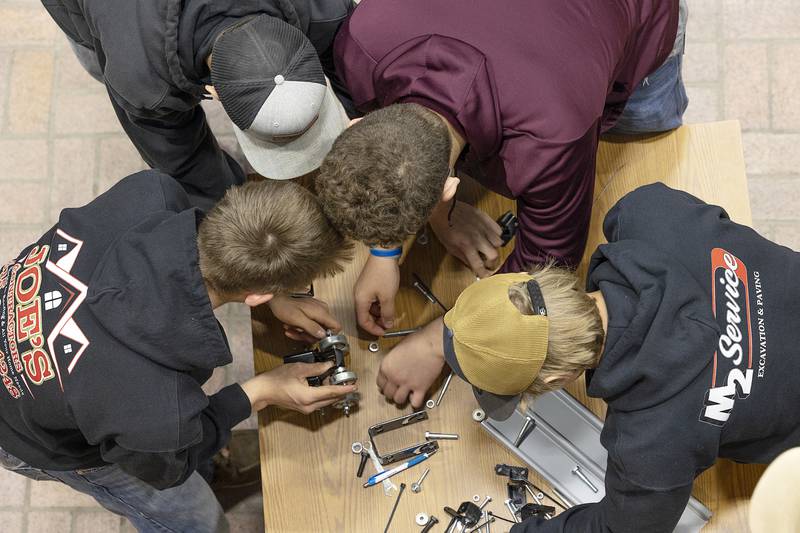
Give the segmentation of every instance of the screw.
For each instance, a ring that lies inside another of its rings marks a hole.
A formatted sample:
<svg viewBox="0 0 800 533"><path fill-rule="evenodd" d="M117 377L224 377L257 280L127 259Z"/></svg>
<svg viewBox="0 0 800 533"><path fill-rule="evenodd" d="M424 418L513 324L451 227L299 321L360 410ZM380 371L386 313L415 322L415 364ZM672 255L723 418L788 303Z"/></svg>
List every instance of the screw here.
<svg viewBox="0 0 800 533"><path fill-rule="evenodd" d="M425 440L459 440L459 434L437 433L426 431L425 434Z"/></svg>
<svg viewBox="0 0 800 533"><path fill-rule="evenodd" d="M524 423L519 432L515 440L514 445L515 447L519 447L522 443L535 428L536 424L534 419L530 416L526 416Z"/></svg>
<svg viewBox="0 0 800 533"><path fill-rule="evenodd" d="M449 386L454 374L455 373L451 372L446 379L442 388L435 402L435 406L439 406Z"/></svg>
<svg viewBox="0 0 800 533"><path fill-rule="evenodd" d="M599 492L597 488L591 481L583 472L580 467L581 466L576 465L574 469L571 471L573 475L575 475L581 479L584 483L588 485L591 490L596 493Z"/></svg>
<svg viewBox="0 0 800 533"><path fill-rule="evenodd" d="M492 500L492 498L491 497L487 495L484 500L479 506L479 509L483 510Z"/></svg>
<svg viewBox="0 0 800 533"><path fill-rule="evenodd" d="M430 468L426 468L425 470L417 482L412 483L411 488L412 492L415 493L419 493L421 490L421 485L425 478L428 474L430 470Z"/></svg>
<svg viewBox="0 0 800 533"><path fill-rule="evenodd" d="M421 327L417 327L413 328L386 332L383 335L384 338L400 337L409 335L421 329Z"/></svg>
<svg viewBox="0 0 800 533"><path fill-rule="evenodd" d="M510 499L505 499L504 503L508 509L513 518L515 523L519 523L520 521L517 515L517 510Z"/></svg>
<svg viewBox="0 0 800 533"><path fill-rule="evenodd" d="M406 487L405 483L401 483L397 498L394 505L387 523L384 533L387 533L394 516L401 497Z"/></svg>
<svg viewBox="0 0 800 533"><path fill-rule="evenodd" d="M357 472L357 477L362 478L363 474L367 461L369 458L369 453L365 450L362 449L360 461L359 466Z"/></svg>
<svg viewBox="0 0 800 533"><path fill-rule="evenodd" d="M431 514L428 524L422 529L420 533L429 533L432 528L439 522L438 518L432 515Z"/></svg>

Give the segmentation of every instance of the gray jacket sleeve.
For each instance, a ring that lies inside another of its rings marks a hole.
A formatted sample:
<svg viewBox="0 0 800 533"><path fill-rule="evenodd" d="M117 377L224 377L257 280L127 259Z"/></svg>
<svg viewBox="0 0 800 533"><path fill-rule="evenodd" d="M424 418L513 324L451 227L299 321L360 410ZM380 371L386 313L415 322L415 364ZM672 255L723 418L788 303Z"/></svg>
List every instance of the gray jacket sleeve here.
<svg viewBox="0 0 800 533"><path fill-rule="evenodd" d="M211 132L201 106L195 106L188 110L149 114L145 116L129 112L116 101L114 94L109 91L112 104L119 120L128 136L147 164L175 178L183 187L196 206L198 199L215 202L221 198L230 186L243 183L245 178L244 172L235 160L222 150Z"/></svg>

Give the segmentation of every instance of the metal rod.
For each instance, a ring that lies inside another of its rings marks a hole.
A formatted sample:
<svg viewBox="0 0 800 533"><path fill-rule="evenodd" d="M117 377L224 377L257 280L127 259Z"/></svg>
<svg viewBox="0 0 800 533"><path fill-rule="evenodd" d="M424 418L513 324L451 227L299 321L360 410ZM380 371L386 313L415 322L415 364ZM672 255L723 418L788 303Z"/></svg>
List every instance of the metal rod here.
<svg viewBox="0 0 800 533"><path fill-rule="evenodd" d="M400 330L385 332L383 335L384 338L400 337L409 335L422 329L421 327L412 328Z"/></svg>
<svg viewBox="0 0 800 533"><path fill-rule="evenodd" d="M399 491L386 526L384 533L387 533L394 516L399 503L401 497L406 487L405 483L401 483Z"/></svg>
<svg viewBox="0 0 800 533"><path fill-rule="evenodd" d="M452 370L446 379L442 388L436 400L435 405L439 406L443 398L443 397L447 390L453 377L454 373L453 374Z"/></svg>

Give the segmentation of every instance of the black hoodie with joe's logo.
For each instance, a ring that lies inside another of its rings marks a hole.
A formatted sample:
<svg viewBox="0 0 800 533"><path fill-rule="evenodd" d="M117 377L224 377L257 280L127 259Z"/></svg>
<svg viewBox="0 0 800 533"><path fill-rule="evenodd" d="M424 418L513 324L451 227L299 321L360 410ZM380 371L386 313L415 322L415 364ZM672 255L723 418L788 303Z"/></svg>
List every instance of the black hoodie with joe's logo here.
<svg viewBox="0 0 800 533"><path fill-rule="evenodd" d="M82 469L116 463L127 472L161 489L179 484L226 443L232 427L250 414L250 403L239 385L232 385L209 397L200 388L214 369L233 360L223 331L215 317L198 267L197 233L200 211L190 208L187 195L173 179L156 171L146 171L127 177L84 207L63 210L56 225L0 270L0 448L38 468L56 470Z"/></svg>

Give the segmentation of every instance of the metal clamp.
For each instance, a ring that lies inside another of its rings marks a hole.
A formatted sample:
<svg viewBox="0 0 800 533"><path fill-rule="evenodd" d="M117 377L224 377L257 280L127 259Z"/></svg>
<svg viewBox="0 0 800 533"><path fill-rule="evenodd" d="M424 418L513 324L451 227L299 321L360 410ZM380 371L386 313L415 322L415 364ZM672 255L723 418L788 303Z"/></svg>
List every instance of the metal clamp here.
<svg viewBox="0 0 800 533"><path fill-rule="evenodd" d="M429 419L427 411L418 411L413 413L373 425L368 430L371 446L382 465L386 465L412 457L421 453L430 453L439 449L439 445L437 441L430 441L422 443L418 443L396 451L384 454L380 454L375 444L374 437L387 432L405 427L412 424Z"/></svg>

